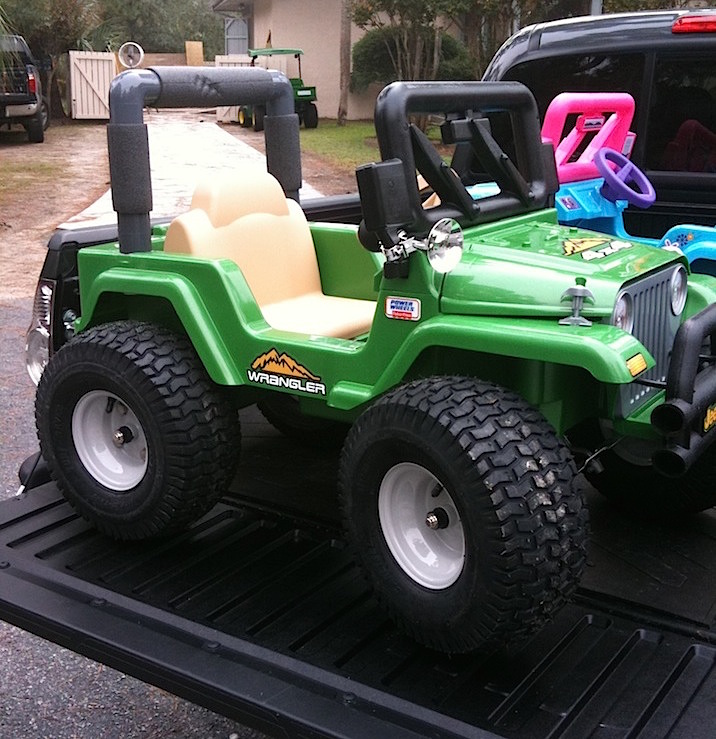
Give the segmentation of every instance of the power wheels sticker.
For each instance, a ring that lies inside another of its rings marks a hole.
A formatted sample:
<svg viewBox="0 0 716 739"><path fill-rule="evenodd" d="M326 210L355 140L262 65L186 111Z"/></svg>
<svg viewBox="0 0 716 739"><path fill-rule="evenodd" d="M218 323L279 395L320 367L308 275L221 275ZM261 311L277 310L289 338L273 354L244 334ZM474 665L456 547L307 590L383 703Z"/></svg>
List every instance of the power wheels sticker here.
<svg viewBox="0 0 716 739"><path fill-rule="evenodd" d="M399 320L418 321L421 316L421 303L419 299L391 296L387 296L385 302L385 313L386 317Z"/></svg>
<svg viewBox="0 0 716 739"><path fill-rule="evenodd" d="M320 378L287 354L278 352L274 347L272 349L256 358L252 363L251 368L247 370L247 376L250 382L256 383L319 395L326 395L326 389Z"/></svg>

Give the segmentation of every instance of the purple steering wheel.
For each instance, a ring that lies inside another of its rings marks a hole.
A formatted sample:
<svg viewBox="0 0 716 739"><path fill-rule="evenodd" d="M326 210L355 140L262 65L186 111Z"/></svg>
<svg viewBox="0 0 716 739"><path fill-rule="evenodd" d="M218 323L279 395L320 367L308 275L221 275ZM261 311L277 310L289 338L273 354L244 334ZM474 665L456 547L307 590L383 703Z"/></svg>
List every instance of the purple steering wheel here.
<svg viewBox="0 0 716 739"><path fill-rule="evenodd" d="M644 173L626 157L615 150L608 147L604 147L598 150L594 158L594 162L599 172L604 179L604 183L599 192L608 200L613 202L617 200L626 200L631 204L640 208L646 208L653 204L656 198L656 193L651 183ZM617 166L616 170L612 169L610 162Z"/></svg>

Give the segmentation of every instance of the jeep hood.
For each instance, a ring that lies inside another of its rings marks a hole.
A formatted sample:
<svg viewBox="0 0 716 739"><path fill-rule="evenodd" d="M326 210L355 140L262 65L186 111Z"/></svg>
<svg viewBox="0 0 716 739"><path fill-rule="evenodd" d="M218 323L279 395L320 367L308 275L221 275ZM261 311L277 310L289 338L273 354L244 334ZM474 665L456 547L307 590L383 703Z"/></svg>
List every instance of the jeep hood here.
<svg viewBox="0 0 716 739"><path fill-rule="evenodd" d="M548 316L563 317L571 313L571 299L562 300L567 289L576 285L578 277L594 296L594 303L585 304L582 314L594 318L611 316L617 294L623 285L664 266L679 262L679 257L672 252L648 246L636 240L629 241L583 229L558 225L553 211L549 210L537 217L533 215L465 230L464 254L457 267L445 277L441 297L442 313L544 317Z"/></svg>

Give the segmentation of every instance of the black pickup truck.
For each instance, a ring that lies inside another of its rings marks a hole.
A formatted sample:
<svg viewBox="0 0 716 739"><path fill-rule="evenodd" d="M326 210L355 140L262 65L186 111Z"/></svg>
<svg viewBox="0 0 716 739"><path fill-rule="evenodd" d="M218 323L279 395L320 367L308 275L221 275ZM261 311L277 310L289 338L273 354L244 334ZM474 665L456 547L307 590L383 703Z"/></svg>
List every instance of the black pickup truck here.
<svg viewBox="0 0 716 739"><path fill-rule="evenodd" d="M716 715L716 510L668 525L628 518L591 490L587 495L593 523L588 569L575 598L554 621L521 646L476 656L449 656L421 647L394 627L381 611L344 546L335 505L336 451L300 448L271 428L254 407L241 412L243 447L237 486L206 517L180 535L150 543L118 544L99 534L75 512L50 482L0 504L0 618L276 737L508 737L518 739L545 737L711 737Z"/></svg>
<svg viewBox="0 0 716 739"><path fill-rule="evenodd" d="M43 143L44 133L48 123L48 112L43 101L41 83L39 70L27 44L21 36L13 35L0 35L0 126L18 124L23 125L27 132L29 141L33 143Z"/></svg>
<svg viewBox="0 0 716 739"><path fill-rule="evenodd" d="M686 223L713 226L716 219L716 38L716 12L713 8L700 10L678 9L578 17L526 26L505 42L488 66L483 79L521 81L534 94L542 118L550 102L561 92L629 92L636 102L633 132L637 135L630 158L651 180L658 196L652 208L629 207L624 216L628 232L659 239L673 225Z"/></svg>

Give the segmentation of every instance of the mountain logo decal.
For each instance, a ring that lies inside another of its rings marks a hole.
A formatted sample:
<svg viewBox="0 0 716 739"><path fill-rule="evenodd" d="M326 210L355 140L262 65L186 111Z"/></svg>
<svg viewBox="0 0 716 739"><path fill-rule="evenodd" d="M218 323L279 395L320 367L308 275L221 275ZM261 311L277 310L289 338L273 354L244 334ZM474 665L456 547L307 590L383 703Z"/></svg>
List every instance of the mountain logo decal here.
<svg viewBox="0 0 716 739"><path fill-rule="evenodd" d="M610 244L608 239L601 237L589 237L585 238L567 239L563 242L564 254L568 256L580 253L589 249L593 249Z"/></svg>
<svg viewBox="0 0 716 739"><path fill-rule="evenodd" d="M321 378L313 373L286 353L280 353L273 347L272 349L256 358L247 371L247 376L250 382L318 395L326 395L325 385L321 382Z"/></svg>

